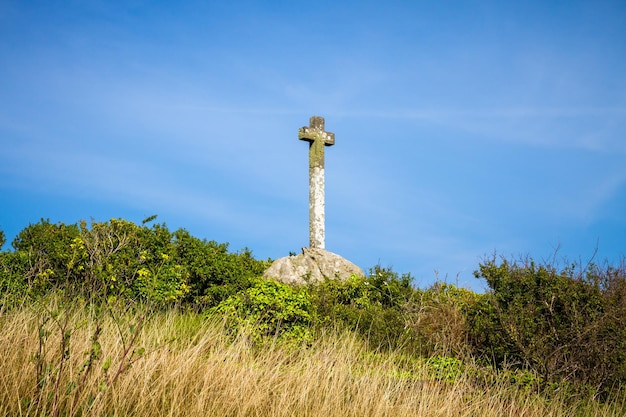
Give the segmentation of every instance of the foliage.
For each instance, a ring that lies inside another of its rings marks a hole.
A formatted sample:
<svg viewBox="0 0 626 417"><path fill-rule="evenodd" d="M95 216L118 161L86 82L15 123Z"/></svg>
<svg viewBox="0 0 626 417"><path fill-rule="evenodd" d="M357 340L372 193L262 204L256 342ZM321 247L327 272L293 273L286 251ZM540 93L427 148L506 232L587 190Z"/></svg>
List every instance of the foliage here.
<svg viewBox="0 0 626 417"><path fill-rule="evenodd" d="M318 312L318 319L321 325L339 322L348 327L354 329L367 336L370 344L375 347L395 348L409 341L409 335L406 330L404 312L404 308L411 298L414 291L411 285L411 278L408 274L400 276L389 268L375 267L370 270L369 276L361 277L354 275L344 281L329 279L309 286L312 300Z"/></svg>
<svg viewBox="0 0 626 417"><path fill-rule="evenodd" d="M253 259L251 251L247 248L237 253L228 253L228 244L224 243L220 244L214 241L201 240L192 236L184 229L174 231L172 245L174 250L174 254L187 271L190 290L188 298L193 300L193 302L204 306L215 306L230 296L251 286L253 279L261 275L270 263Z"/></svg>
<svg viewBox="0 0 626 417"><path fill-rule="evenodd" d="M258 279L251 287L236 294L221 302L212 312L224 315L230 328L236 332L244 332L258 344L268 337L297 344L310 343L312 339L311 324L314 314L307 289L303 287L294 287L272 280Z"/></svg>
<svg viewBox="0 0 626 417"><path fill-rule="evenodd" d="M454 382L458 380L458 378L465 374L466 371L464 363L460 360L454 357L442 356L438 355L430 358L426 362L428 367L429 375L434 379L450 382Z"/></svg>
<svg viewBox="0 0 626 417"><path fill-rule="evenodd" d="M4 305L11 299L27 296L37 298L57 289L70 293L102 297L123 297L136 300L142 300L161 305L183 301L200 305L216 305L222 300L242 289L249 287L252 278L261 274L267 263L255 260L248 248L239 253L229 253L227 244L203 241L193 237L183 228L172 233L164 224L147 225L154 217L149 218L140 226L122 219L112 219L107 222L84 222L68 225L61 223L55 224L43 219L38 223L30 225L19 233L13 242L14 252L0 252L0 288L5 296Z"/></svg>
<svg viewBox="0 0 626 417"><path fill-rule="evenodd" d="M623 268L610 268L602 269L592 264L583 269L573 265L559 269L555 266L538 264L531 260L510 263L504 260L499 264L493 259L481 264L475 275L486 279L492 291L473 313L473 333L472 342L477 353L484 354L490 350L499 365L505 360L511 363L517 363L534 371L547 382L571 381L583 386L590 386L604 390L626 381L624 362L626 311L626 299L624 289L626 285L626 276ZM480 337L479 332L491 332L493 337Z"/></svg>
<svg viewBox="0 0 626 417"><path fill-rule="evenodd" d="M15 265L30 289L36 292L42 292L56 284L62 283L71 278L78 267L73 261L74 255L73 250L67 250L79 235L80 231L77 225L67 225L63 223L53 224L43 219L38 223L32 224L20 232L13 241L12 245L16 253Z"/></svg>
<svg viewBox="0 0 626 417"><path fill-rule="evenodd" d="M468 309L466 317L467 329L467 344L473 356L486 362L491 364L495 364L501 367L506 364L513 363L520 365L521 354L507 334L500 319L499 311L493 293L478 294L473 308Z"/></svg>
<svg viewBox="0 0 626 417"><path fill-rule="evenodd" d="M18 258L14 252L2 251L0 254L0 294L2 294L0 301L0 307L15 306L20 305L22 300L26 295L28 287L26 281L20 273L22 266L18 263Z"/></svg>

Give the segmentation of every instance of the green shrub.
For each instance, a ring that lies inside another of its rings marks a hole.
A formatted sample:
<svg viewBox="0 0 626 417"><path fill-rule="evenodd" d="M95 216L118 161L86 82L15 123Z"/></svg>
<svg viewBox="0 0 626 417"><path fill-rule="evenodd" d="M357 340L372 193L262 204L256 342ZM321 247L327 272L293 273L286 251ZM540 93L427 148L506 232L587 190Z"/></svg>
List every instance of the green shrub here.
<svg viewBox="0 0 626 417"><path fill-rule="evenodd" d="M466 374L466 367L462 361L453 357L436 355L430 358L426 361L429 377L438 380L450 382L455 382L460 377Z"/></svg>
<svg viewBox="0 0 626 417"><path fill-rule="evenodd" d="M412 279L408 274L401 277L390 269L382 268L378 266L371 269L368 277L361 277L354 275L344 281L332 279L327 279L322 282L309 285L309 290L318 315L318 324L322 326L331 324L340 323L351 329L356 330L365 335L372 348L398 348L410 342L410 335L407 331L404 308L413 295L414 291L410 284Z"/></svg>
<svg viewBox="0 0 626 417"><path fill-rule="evenodd" d="M484 294L477 294L476 302L466 313L467 333L468 331L467 344L471 354L479 361L500 366L506 364L515 363L519 366L522 362L522 356L512 339L508 337L500 319L499 311L493 293L488 293Z"/></svg>
<svg viewBox="0 0 626 417"><path fill-rule="evenodd" d="M21 277L32 292L38 294L44 294L50 287L66 282L76 270L77 266L73 261L73 254L69 247L79 235L80 231L77 225L67 225L63 223L53 224L48 220L43 219L38 223L29 225L16 236L12 243L13 248L17 254L13 260L14 273Z"/></svg>
<svg viewBox="0 0 626 417"><path fill-rule="evenodd" d="M254 279L262 275L264 271L269 265L269 261L265 262L254 259L250 250L245 249L237 253L228 253L228 244L224 243L220 244L214 241L201 240L192 236L186 230L182 229L174 232L172 244L176 258L180 264L184 266L187 273L190 290L188 300L194 303L205 306L215 306L229 297L251 286Z"/></svg>
<svg viewBox="0 0 626 417"><path fill-rule="evenodd" d="M104 296L123 296L160 304L180 301L189 291L186 272L183 266L177 262L172 245L172 234L164 224L156 224L151 227L145 225L139 226L123 219L112 219L108 222L92 222L89 228L85 222L81 222L81 240L75 243L82 245L87 254L86 281L90 283L91 291Z"/></svg>
<svg viewBox="0 0 626 417"><path fill-rule="evenodd" d="M171 232L164 223L148 225L157 216L151 216L140 225L121 219L112 219L106 222L84 221L69 225L63 223L53 224L48 219L32 224L19 233L13 242L13 251L0 252L0 289L6 298L28 296L37 298L55 290L92 297L122 297L149 302L159 305L182 302L201 307L214 306L240 291L250 287L254 279L262 274L270 261L256 261L248 248L236 253L228 253L228 244L197 239L183 229Z"/></svg>
<svg viewBox="0 0 626 417"><path fill-rule="evenodd" d="M312 331L311 327L314 315L314 310L306 287L295 287L271 280L257 279L251 287L236 294L223 301L216 307L212 309L212 313L222 314L226 318L228 326L235 332L243 332L258 344L269 338L296 344L308 343L312 342Z"/></svg>
<svg viewBox="0 0 626 417"><path fill-rule="evenodd" d="M471 340L477 353L483 354L491 352L497 363L505 360L533 370L548 384L556 382L571 381L582 387L591 386L604 390L625 382L624 359L626 312L626 289L624 269L600 268L592 264L583 269L573 265L560 269L550 265L539 265L531 260L511 263L505 260L499 264L493 259L481 265L475 276L486 278L492 293L485 297L479 308L473 311L472 322L473 336ZM480 331L491 332L493 336L479 336Z"/></svg>
<svg viewBox="0 0 626 417"><path fill-rule="evenodd" d="M27 297L28 293L28 286L23 277L23 266L14 252L5 251L7 252L0 252L0 307L7 307L20 305L23 299Z"/></svg>

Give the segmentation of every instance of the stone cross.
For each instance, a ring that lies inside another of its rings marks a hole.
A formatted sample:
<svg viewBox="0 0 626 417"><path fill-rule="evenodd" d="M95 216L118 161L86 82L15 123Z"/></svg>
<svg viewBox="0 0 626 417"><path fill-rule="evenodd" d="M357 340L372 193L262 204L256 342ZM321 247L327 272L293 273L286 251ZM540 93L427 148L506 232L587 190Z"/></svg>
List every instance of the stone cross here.
<svg viewBox="0 0 626 417"><path fill-rule="evenodd" d="M309 210L309 225L310 247L325 249L325 210L324 187L324 147L334 145L335 141L334 133L324 131L324 118L317 116L310 117L310 126L300 128L298 134L298 138L309 142L309 201L310 205Z"/></svg>

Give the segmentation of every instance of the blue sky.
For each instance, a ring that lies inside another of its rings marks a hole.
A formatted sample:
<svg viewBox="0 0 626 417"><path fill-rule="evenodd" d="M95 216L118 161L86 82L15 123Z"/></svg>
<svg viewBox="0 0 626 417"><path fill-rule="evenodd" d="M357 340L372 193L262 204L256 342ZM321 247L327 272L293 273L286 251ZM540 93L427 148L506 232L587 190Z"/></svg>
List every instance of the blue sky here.
<svg viewBox="0 0 626 417"><path fill-rule="evenodd" d="M326 247L367 269L379 263L400 272L410 272L422 288L440 278L481 291L485 285L471 274L486 256L553 258L587 262L598 249L594 260L618 263L626 252L626 4L622 1L316 1L188 1L63 1L3 1L0 7L0 225L10 241L20 230L41 218L72 223L85 219L125 218L137 222L154 213L172 229L184 227L197 237L229 243L232 250L249 247L257 258L279 258L308 244L308 145L297 138L298 127L308 125L310 115L324 116L327 130L336 134L336 145L326 149Z"/></svg>

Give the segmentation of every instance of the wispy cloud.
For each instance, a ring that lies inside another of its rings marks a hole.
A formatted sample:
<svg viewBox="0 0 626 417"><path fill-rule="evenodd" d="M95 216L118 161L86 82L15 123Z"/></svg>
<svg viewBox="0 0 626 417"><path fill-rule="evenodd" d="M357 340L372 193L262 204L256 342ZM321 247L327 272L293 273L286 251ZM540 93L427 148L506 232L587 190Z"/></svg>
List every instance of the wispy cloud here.
<svg viewBox="0 0 626 417"><path fill-rule="evenodd" d="M470 134L474 140L503 141L522 143L535 146L582 149L594 151L626 153L626 141L622 140L622 133L626 125L626 107L591 107L587 108L567 107L511 107L513 108L403 110L359 111L338 112L338 116L351 119L408 120L441 126L445 129L453 129Z"/></svg>

